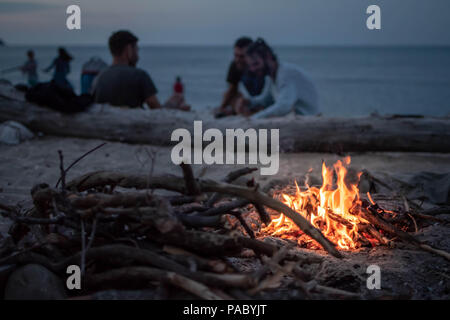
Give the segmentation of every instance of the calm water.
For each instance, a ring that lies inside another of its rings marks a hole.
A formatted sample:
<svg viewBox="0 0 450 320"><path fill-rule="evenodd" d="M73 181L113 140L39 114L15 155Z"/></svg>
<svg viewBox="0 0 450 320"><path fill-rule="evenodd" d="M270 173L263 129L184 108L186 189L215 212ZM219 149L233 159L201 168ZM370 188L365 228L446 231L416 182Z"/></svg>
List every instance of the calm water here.
<svg viewBox="0 0 450 320"><path fill-rule="evenodd" d="M319 90L321 110L325 115L364 115L376 111L381 113L419 114L440 116L450 114L450 48L325 48L281 47L276 50L280 59L300 65L311 75ZM195 108L200 109L219 104L226 85L225 80L227 68L232 56L232 50L228 47L141 47L138 66L148 71L159 89L159 100L165 100L170 95L175 77L180 74L185 84L187 101ZM109 63L111 59L107 47L66 47L74 57L70 79L78 93L80 87L79 78L82 64L92 56L99 56ZM0 70L23 63L27 47L0 47ZM48 66L56 54L56 47L34 47L40 70ZM6 78L14 83L25 82L25 78L18 72L5 74L0 74L0 78ZM40 81L48 81L51 75L40 72Z"/></svg>

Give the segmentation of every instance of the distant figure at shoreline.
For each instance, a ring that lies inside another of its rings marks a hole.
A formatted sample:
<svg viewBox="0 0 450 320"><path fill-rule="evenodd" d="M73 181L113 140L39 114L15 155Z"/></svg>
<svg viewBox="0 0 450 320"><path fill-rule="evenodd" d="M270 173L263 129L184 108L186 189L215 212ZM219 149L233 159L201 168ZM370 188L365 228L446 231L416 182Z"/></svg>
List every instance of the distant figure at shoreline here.
<svg viewBox="0 0 450 320"><path fill-rule="evenodd" d="M314 115L319 112L317 91L312 81L298 66L284 62L280 62L271 47L268 46L263 39L258 39L246 50L246 59L248 67L252 72L258 73L267 70L273 82L273 103L263 102L256 97L249 98L249 105L243 106L241 112L249 114L253 113L250 107L257 107L264 110L255 113L252 117L253 119L283 116L294 110L295 114L306 115Z"/></svg>
<svg viewBox="0 0 450 320"><path fill-rule="evenodd" d="M22 65L9 68L2 70L1 73L8 73L13 72L20 71L25 75L27 75L27 79L28 85L29 87L33 87L38 83L37 64L36 60L34 58L34 51L32 50L28 50L27 53L27 61ZM24 85L20 85L25 87L27 87Z"/></svg>
<svg viewBox="0 0 450 320"><path fill-rule="evenodd" d="M179 94L183 95L184 93L184 87L180 76L177 76L173 87L174 94Z"/></svg>
<svg viewBox="0 0 450 320"><path fill-rule="evenodd" d="M168 108L178 108L185 111L189 111L190 110L190 106L185 103L184 94L184 86L181 80L181 76L177 76L173 87L173 93L172 95L166 103L165 106Z"/></svg>
<svg viewBox="0 0 450 320"><path fill-rule="evenodd" d="M37 65L37 63L34 57L34 52L33 50L29 50L28 49L27 54L28 59L20 69L22 73L27 75L27 77L28 85L31 87L35 86L38 82Z"/></svg>
<svg viewBox="0 0 450 320"><path fill-rule="evenodd" d="M246 60L246 50L253 42L251 38L247 37L242 37L237 39L234 45L234 58L229 67L227 77L228 88L224 95L224 97L221 104L217 110L215 115L217 118L225 116L237 114L239 107L248 96L253 96L260 95L265 89L267 85L264 72L257 74L252 73L247 67Z"/></svg>
<svg viewBox="0 0 450 320"><path fill-rule="evenodd" d="M185 110L190 110L178 99L171 99L162 107L156 95L158 91L153 81L147 72L136 67L139 58L138 53L138 38L128 31L122 30L112 34L109 39L109 48L113 58L112 65L103 70L95 80L93 86L93 91L94 101L98 103L108 103L115 106L124 106L134 108L144 107L145 102L150 109L156 109L164 107Z"/></svg>
<svg viewBox="0 0 450 320"><path fill-rule="evenodd" d="M66 76L70 73L70 61L74 58L61 46L58 50L58 57L54 59L51 65L44 70L44 72L48 72L54 68L54 72L52 80L54 83L61 87L66 88L73 90L71 83L67 80Z"/></svg>

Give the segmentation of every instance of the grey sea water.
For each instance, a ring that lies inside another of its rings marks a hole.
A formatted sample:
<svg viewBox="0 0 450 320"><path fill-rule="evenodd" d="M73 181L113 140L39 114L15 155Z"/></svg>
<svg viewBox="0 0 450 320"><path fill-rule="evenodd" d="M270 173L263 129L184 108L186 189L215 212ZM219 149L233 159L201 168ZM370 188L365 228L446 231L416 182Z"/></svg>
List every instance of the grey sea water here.
<svg viewBox="0 0 450 320"><path fill-rule="evenodd" d="M352 116L365 115L375 112L381 113L418 114L438 116L450 114L450 47L277 47L276 51L280 60L298 64L310 75L316 84L319 92L321 112L325 115L335 115ZM149 72L159 91L158 97L163 101L171 94L174 80L177 75L181 76L185 85L186 99L194 108L199 110L219 105L226 84L225 79L228 66L232 58L232 51L231 47L145 46L140 48L140 60L137 66ZM82 46L70 47L66 48L73 56L69 79L78 93L80 89L80 74L82 64L92 56L99 56L109 63L111 59L107 47ZM30 47L20 46L0 47L0 70L22 64L26 59L25 52ZM50 81L51 74L42 73L42 69L48 66L56 55L56 47L48 46L34 46L39 68L40 81ZM19 71L14 73L0 74L0 78L8 79L15 84L26 80Z"/></svg>

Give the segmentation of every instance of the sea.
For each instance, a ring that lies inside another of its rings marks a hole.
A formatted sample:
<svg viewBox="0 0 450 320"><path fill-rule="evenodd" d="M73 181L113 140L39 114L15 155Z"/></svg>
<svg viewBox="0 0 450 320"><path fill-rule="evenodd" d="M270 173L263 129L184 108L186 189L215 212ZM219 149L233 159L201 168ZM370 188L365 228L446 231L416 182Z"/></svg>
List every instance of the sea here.
<svg viewBox="0 0 450 320"><path fill-rule="evenodd" d="M297 64L312 78L318 89L321 113L327 116L344 116L348 117L368 115L373 113L438 116L448 116L450 112L450 47L299 47L282 46L274 48L280 60ZM147 71L157 86L159 99L164 102L171 94L174 81L177 76L181 77L185 87L186 100L194 109L206 111L219 105L227 85L226 76L233 52L231 47L220 46L141 46L139 50L140 59L137 66ZM40 81L49 81L52 75L41 71L50 64L57 54L57 46L0 46L0 70L20 65L26 61L26 50L34 49L38 64ZM73 57L69 79L78 94L80 90L80 76L82 65L93 56L101 57L107 63L112 62L107 46L67 46L66 48ZM0 78L8 80L14 84L26 82L26 78L19 72L0 73Z"/></svg>

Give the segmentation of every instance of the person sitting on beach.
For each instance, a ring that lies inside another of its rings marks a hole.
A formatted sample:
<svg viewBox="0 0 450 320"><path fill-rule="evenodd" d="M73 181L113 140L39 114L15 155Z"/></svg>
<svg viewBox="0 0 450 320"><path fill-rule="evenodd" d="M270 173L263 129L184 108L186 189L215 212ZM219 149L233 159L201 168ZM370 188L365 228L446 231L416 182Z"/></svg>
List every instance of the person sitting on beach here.
<svg viewBox="0 0 450 320"><path fill-rule="evenodd" d="M70 61L73 59L67 51L61 46L58 50L58 57L54 59L51 65L44 70L44 72L48 72L54 68L54 72L52 80L54 83L61 87L73 90L71 83L67 80L66 76L70 73Z"/></svg>
<svg viewBox="0 0 450 320"><path fill-rule="evenodd" d="M27 53L28 60L23 64L20 68L23 74L26 74L28 78L28 85L31 87L35 86L38 82L37 66L37 62L34 58L34 53L32 50L28 50Z"/></svg>
<svg viewBox="0 0 450 320"><path fill-rule="evenodd" d="M252 71L247 69L242 76L242 80L239 84L239 96L236 100L234 107L235 114L239 115L248 116L261 110L274 103L272 91L273 84L268 71L267 66L263 68L259 68ZM263 81L261 84L261 78Z"/></svg>
<svg viewBox="0 0 450 320"><path fill-rule="evenodd" d="M184 87L180 76L177 76L173 87L174 94L178 94L183 95L184 93Z"/></svg>
<svg viewBox="0 0 450 320"><path fill-rule="evenodd" d="M184 94L184 86L181 80L181 76L177 76L173 87L173 93L172 95L166 103L165 106L168 108L175 108L177 107L182 110L190 110L190 106L185 103Z"/></svg>
<svg viewBox="0 0 450 320"><path fill-rule="evenodd" d="M115 106L125 106L133 108L144 107L145 102L150 109L162 108L157 96L157 89L149 74L145 71L136 67L139 58L137 42L138 38L129 31L122 30L113 33L109 39L109 48L113 58L112 65L107 68L98 75L93 84L94 88L93 91L94 101L98 103L108 103ZM163 106L169 108L175 108L183 110L190 110L183 104L179 100L172 98Z"/></svg>
<svg viewBox="0 0 450 320"><path fill-rule="evenodd" d="M306 115L314 115L319 112L317 91L313 83L310 79L298 66L283 62L279 62L271 47L266 44L264 40L259 39L249 46L246 52L246 60L249 70L255 73L261 72L267 69L273 82L272 92L274 101L269 104L267 99L261 100L258 96L248 98L248 104L240 106L240 113L248 115L252 114L253 119L283 116L294 110L295 114Z"/></svg>
<svg viewBox="0 0 450 320"><path fill-rule="evenodd" d="M229 67L227 76L228 88L224 95L222 103L216 112L216 117L221 117L236 114L236 108L241 104L250 96L260 95L268 85L264 73L255 74L249 71L246 64L245 54L248 47L253 41L248 37L241 37L235 42L234 49L234 58Z"/></svg>

